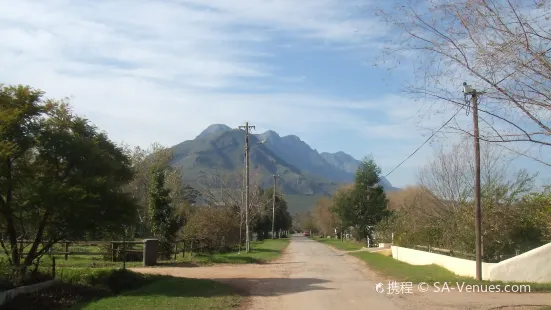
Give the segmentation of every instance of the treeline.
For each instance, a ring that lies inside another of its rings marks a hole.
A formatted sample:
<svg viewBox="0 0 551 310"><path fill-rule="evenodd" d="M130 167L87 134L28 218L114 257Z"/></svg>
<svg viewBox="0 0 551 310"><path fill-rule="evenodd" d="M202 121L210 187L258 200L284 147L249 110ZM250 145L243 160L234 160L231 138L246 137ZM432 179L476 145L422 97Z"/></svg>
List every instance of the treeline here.
<svg viewBox="0 0 551 310"><path fill-rule="evenodd" d="M473 188L474 170L470 141L454 145L449 151L442 148L436 150L434 157L419 173L419 186L411 187L389 195L390 207L394 212L392 216L378 226L378 230L384 240L389 241L393 232L395 244L410 247L418 245L437 247L452 250L459 256L472 259L475 252L475 231L474 192ZM534 181L537 175L528 173L522 169L515 169L510 158L500 147L490 143L482 143L481 165L482 193L481 197L483 260L487 262L497 262L551 242L551 192L549 186L537 187Z"/></svg>
<svg viewBox="0 0 551 310"><path fill-rule="evenodd" d="M381 170L371 157L365 157L356 172L354 184L343 186L330 198L321 198L313 210L295 215L295 228L301 230L308 231L325 236L341 237L345 234L351 234L356 240L374 243L376 234L375 228L377 224L391 215L388 205L388 200L383 188L380 184Z"/></svg>
<svg viewBox="0 0 551 310"><path fill-rule="evenodd" d="M65 100L46 99L42 91L26 86L0 86L0 226L2 237L0 243L5 258L12 267L14 281L22 282L24 278L37 272L41 258L59 240L116 240L155 237L161 240L161 256L167 258L172 251L174 243L183 239L196 240L211 251L232 250L244 240L243 175L215 172L203 175L194 187L183 182L182 171L171 166L173 156L170 150L155 143L147 150L117 144L87 120L75 114ZM253 176L249 213L251 230L262 239L271 233L273 190L265 190L255 185ZM275 194L275 230L279 233L290 228L292 222L281 192ZM29 245L22 247L18 240L31 240Z"/></svg>
<svg viewBox="0 0 551 310"><path fill-rule="evenodd" d="M475 219L473 189L474 169L470 142L464 141L448 149L441 147L435 149L434 156L419 172L417 185L386 194L371 188L379 171L371 160L364 161L357 173L355 183L339 189L333 197L320 199L312 211L295 215L295 223L299 229L312 231L321 235L341 237L341 233L351 233L358 240L365 242L368 236L372 242L392 242L396 245L413 248L419 246L448 249L456 256L472 259L475 253ZM482 221L483 261L496 262L551 242L551 187L545 186L538 188L535 183L536 175L521 169L515 169L512 160L502 148L490 143L482 143Z"/></svg>

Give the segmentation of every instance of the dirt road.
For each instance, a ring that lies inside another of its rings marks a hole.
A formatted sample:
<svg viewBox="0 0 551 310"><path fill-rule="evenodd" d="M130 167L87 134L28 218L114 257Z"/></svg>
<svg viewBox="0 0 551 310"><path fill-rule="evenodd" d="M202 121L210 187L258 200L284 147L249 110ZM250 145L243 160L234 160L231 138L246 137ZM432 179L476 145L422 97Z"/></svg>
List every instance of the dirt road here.
<svg viewBox="0 0 551 310"><path fill-rule="evenodd" d="M207 278L230 284L250 296L246 308L253 309L382 309L388 310L401 309L536 309L544 305L551 305L551 294L529 293L520 294L506 293L468 293L464 292L436 293L431 290L424 293L418 291L414 285L413 293L387 294L387 284L389 279L379 276L356 258L304 237L294 237L281 259L273 263L261 265L230 265L189 268L142 268L134 270L149 273L156 273L195 278ZM385 292L379 293L374 289L379 282L384 283Z"/></svg>

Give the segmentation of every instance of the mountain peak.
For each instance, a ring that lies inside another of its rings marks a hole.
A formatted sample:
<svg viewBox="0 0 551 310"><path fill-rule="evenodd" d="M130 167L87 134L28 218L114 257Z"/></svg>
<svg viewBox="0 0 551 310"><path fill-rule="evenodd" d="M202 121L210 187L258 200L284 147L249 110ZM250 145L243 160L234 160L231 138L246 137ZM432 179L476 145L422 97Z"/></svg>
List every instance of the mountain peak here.
<svg viewBox="0 0 551 310"><path fill-rule="evenodd" d="M298 136L294 135L288 135L282 138L293 141L302 141Z"/></svg>
<svg viewBox="0 0 551 310"><path fill-rule="evenodd" d="M209 126L198 135L197 138L204 138L208 136L219 133L231 130L231 127L228 126L224 124L213 124Z"/></svg>

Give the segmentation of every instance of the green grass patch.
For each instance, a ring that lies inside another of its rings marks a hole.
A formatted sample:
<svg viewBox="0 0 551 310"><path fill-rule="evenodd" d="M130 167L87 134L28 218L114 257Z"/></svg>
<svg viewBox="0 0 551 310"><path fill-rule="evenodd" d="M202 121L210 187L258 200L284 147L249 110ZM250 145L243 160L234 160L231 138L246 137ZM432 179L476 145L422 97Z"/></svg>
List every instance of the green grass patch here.
<svg viewBox="0 0 551 310"><path fill-rule="evenodd" d="M340 250L347 251L361 250L364 245L355 241L347 240L334 239L322 238L314 237L313 239L320 242L334 247Z"/></svg>
<svg viewBox="0 0 551 310"><path fill-rule="evenodd" d="M209 280L189 279L158 275L147 275L119 269L99 268L67 268L58 274L59 283L51 287L32 294L20 295L7 303L2 309L58 309L71 307L71 309L189 309L223 309L240 305L241 297L228 286Z"/></svg>
<svg viewBox="0 0 551 310"><path fill-rule="evenodd" d="M407 263L396 260L391 257L375 253L362 252L351 253L351 255L358 257L369 265L371 269L379 273L383 276L387 277L397 281L418 283L423 282L427 283L442 282L464 282L467 284L502 284L500 285L509 284L530 285L531 291L547 292L551 290L551 283L521 283L493 281L481 281L468 277L458 276L447 269L437 265L411 265Z"/></svg>
<svg viewBox="0 0 551 310"><path fill-rule="evenodd" d="M289 243L290 239L286 238L279 239L268 239L258 242L251 242L251 251L247 254L242 247L240 254L236 252L204 254L206 253L195 253L191 256L188 252L184 257L180 254L178 255L176 260L164 261L158 262L161 266L185 264L205 265L220 264L242 264L255 263L259 264L271 261L280 257L284 249Z"/></svg>
<svg viewBox="0 0 551 310"><path fill-rule="evenodd" d="M101 299L97 301L89 302L76 305L70 309L84 309L88 310L99 309L226 309L239 307L242 297L235 293L229 286L209 280L164 277L150 284L136 290L128 291L116 296Z"/></svg>

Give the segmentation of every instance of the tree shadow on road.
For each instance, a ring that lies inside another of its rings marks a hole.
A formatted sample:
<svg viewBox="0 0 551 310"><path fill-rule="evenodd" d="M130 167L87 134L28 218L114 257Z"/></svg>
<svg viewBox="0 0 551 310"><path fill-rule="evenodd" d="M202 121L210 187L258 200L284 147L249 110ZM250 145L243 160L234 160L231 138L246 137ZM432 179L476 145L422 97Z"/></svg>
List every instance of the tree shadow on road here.
<svg viewBox="0 0 551 310"><path fill-rule="evenodd" d="M126 292L122 295L131 296L144 296L159 295L171 297L181 297L185 296L202 297L207 297L234 294L236 293L243 296L277 296L294 293L317 290L331 290L320 285L329 281L313 278L236 278L200 279L176 278L172 278L164 280L160 283L154 283L147 288L134 291ZM231 286L233 290L220 289L218 286L225 284Z"/></svg>

